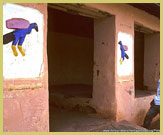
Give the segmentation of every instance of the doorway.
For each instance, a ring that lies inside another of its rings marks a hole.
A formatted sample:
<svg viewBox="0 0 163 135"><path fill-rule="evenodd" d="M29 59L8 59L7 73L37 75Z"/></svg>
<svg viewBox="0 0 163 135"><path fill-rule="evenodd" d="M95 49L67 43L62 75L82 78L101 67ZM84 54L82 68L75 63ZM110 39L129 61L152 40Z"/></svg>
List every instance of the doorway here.
<svg viewBox="0 0 163 135"><path fill-rule="evenodd" d="M75 121L80 121L81 125L85 121L90 118L92 122L92 118L88 114L106 113L110 116L115 115L114 108L115 97L114 74L115 66L114 68L115 58L115 17L110 15L104 12L99 12L99 10L91 9L84 7L79 4L77 9L75 4L49 4L48 9L48 54L49 87L49 97L50 127L50 131L65 131L64 129L62 130L60 124L66 128L68 126ZM93 121L98 119L94 118L93 117ZM106 106L113 109L108 109ZM81 116L83 120L79 118Z"/></svg>
<svg viewBox="0 0 163 135"><path fill-rule="evenodd" d="M134 49L134 62L135 86L135 97L138 97L149 96L153 94L155 94L157 87L159 77L160 65L160 33L144 27L140 25L135 24Z"/></svg>

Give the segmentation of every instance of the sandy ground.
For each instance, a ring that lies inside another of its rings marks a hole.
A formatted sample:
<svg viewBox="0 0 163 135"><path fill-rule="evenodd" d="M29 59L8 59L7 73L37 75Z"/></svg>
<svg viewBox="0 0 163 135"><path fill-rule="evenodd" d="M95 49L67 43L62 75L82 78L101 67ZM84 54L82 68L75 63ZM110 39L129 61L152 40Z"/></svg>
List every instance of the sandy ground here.
<svg viewBox="0 0 163 135"><path fill-rule="evenodd" d="M108 130L117 130L115 131L124 130L138 130L149 131L140 126L130 123L124 120L117 123L109 119L105 119L101 117L96 113L95 109L91 108L89 104L91 97L92 90L91 86L79 85L58 85L60 86L55 86L50 89L52 89L50 95L50 111L49 109L50 115L50 131L53 132L102 132ZM160 127L160 120L157 120L152 124L151 129L159 129ZM139 91L138 96L141 96L142 95ZM150 94L152 93L148 93L146 94Z"/></svg>
<svg viewBox="0 0 163 135"><path fill-rule="evenodd" d="M147 132L150 131L143 128L143 127L132 124L126 121L122 121L118 123L115 123L115 122L108 119L106 119L102 118L95 113L85 113L72 110L67 110L60 108L54 107L50 107L50 132L104 132L110 130L115 131L132 131L139 130Z"/></svg>

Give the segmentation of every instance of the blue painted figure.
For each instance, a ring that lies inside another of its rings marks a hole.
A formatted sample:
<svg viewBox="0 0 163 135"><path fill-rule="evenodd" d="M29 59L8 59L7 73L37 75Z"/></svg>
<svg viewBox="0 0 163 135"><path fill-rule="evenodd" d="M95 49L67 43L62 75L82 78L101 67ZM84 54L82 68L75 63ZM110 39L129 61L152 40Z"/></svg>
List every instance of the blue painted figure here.
<svg viewBox="0 0 163 135"><path fill-rule="evenodd" d="M20 52L22 55L23 56L25 56L25 53L22 49L22 45L25 39L26 35L31 33L32 29L35 29L38 33L38 27L36 23L31 23L28 28L24 29L17 29L14 31L3 36L3 44L6 44L12 41L13 41L12 46L12 50L14 55L17 56L18 56L18 54L16 50L16 46L18 42L18 48Z"/></svg>
<svg viewBox="0 0 163 135"><path fill-rule="evenodd" d="M121 53L120 64L122 64L126 56L127 59L129 59L129 57L126 53L122 43L122 41L119 41L118 43L120 46Z"/></svg>

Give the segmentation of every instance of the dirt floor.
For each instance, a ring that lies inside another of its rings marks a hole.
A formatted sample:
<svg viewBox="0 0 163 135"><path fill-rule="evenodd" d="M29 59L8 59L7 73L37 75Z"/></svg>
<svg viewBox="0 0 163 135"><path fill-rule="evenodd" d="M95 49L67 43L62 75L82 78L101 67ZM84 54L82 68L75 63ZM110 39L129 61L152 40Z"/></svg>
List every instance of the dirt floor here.
<svg viewBox="0 0 163 135"><path fill-rule="evenodd" d="M115 123L115 122L108 119L106 119L102 118L95 113L86 113L73 110L68 110L61 108L51 106L50 109L50 132L105 132L113 130L120 131L134 131L138 130L147 132L150 131L143 128L143 127L132 124L126 121L122 121L118 123Z"/></svg>
<svg viewBox="0 0 163 135"><path fill-rule="evenodd" d="M149 131L140 126L130 123L124 120L117 123L108 119L103 118L99 115L96 113L95 109L90 106L90 102L92 95L91 96L92 90L92 86L82 85L61 85L63 86L58 85L60 86L51 87L50 96L49 94L50 107L50 111L49 109L50 115L50 132L102 132L110 130L118 131L127 130L131 130L133 131L138 130L145 131ZM160 120L157 120L152 124L151 129L160 129ZM154 94L147 92L137 91L137 96L140 97L145 94L147 95Z"/></svg>
<svg viewBox="0 0 163 135"><path fill-rule="evenodd" d="M136 98L149 96L154 95L157 93L154 91L140 90L136 90L135 93Z"/></svg>

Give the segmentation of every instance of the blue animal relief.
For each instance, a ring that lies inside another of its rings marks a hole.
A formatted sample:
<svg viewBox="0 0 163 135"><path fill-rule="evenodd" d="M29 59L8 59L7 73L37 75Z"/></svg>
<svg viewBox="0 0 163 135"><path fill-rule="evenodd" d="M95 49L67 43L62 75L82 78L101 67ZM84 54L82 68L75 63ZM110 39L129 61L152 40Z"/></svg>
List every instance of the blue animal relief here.
<svg viewBox="0 0 163 135"><path fill-rule="evenodd" d="M28 28L22 29L17 29L12 32L8 33L4 35L3 36L3 44L9 44L7 43L12 42L12 49L14 56L18 56L18 53L16 49L16 45L18 44L18 49L22 55L23 56L25 56L25 53L22 48L23 43L25 39L26 35L31 33L32 29L35 29L38 33L38 27L37 23L31 23Z"/></svg>
<svg viewBox="0 0 163 135"><path fill-rule="evenodd" d="M122 41L119 41L118 43L120 46L121 53L120 64L122 64L125 59L125 58L129 59L129 56L125 53L127 52L124 52L128 50L123 47L125 47L122 43Z"/></svg>

